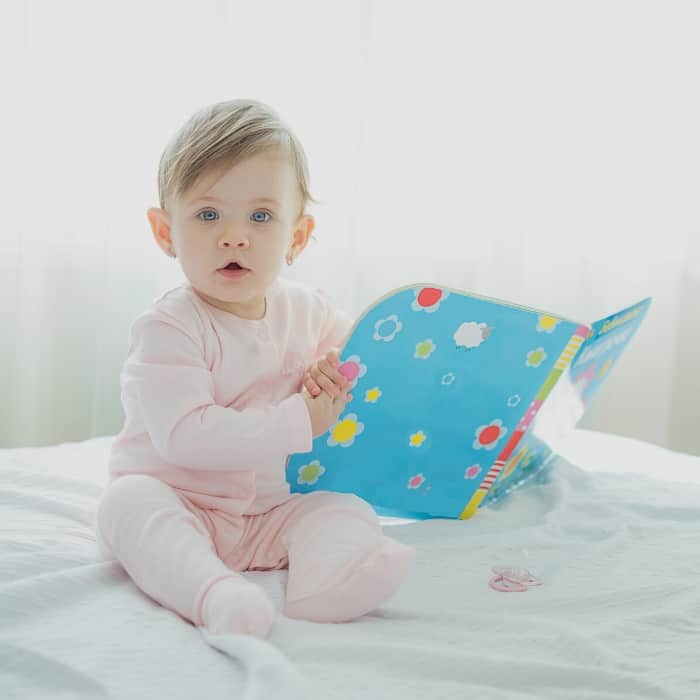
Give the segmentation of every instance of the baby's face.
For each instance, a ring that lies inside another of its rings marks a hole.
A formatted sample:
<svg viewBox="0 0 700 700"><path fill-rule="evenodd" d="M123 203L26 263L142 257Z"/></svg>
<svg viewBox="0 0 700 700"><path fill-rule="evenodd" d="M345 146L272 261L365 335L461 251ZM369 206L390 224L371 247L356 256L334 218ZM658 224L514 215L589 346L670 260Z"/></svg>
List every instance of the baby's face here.
<svg viewBox="0 0 700 700"><path fill-rule="evenodd" d="M265 309L265 293L278 276L285 254L289 251L299 216L300 194L293 167L286 153L278 151L267 151L246 159L224 172L216 172L205 176L170 207L171 238L182 268L193 288L209 303L243 317L260 319ZM229 272L221 269L233 260L245 269Z"/></svg>

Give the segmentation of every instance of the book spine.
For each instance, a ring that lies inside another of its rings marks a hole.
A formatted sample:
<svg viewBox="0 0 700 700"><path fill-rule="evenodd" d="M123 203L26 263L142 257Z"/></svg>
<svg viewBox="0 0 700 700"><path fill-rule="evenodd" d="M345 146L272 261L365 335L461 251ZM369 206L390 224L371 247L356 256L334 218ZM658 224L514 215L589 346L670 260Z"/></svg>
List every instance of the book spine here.
<svg viewBox="0 0 700 700"><path fill-rule="evenodd" d="M513 451L530 426L545 400L580 348L582 344L589 335L591 330L588 326L582 325L577 328L549 374L503 449L460 515L458 519L467 519L473 516L489 490L498 478Z"/></svg>

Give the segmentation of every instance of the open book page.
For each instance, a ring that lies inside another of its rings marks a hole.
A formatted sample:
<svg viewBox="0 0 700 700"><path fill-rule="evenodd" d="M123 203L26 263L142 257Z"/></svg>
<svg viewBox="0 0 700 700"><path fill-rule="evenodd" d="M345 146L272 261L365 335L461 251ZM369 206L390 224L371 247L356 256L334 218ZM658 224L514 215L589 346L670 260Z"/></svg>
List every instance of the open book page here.
<svg viewBox="0 0 700 700"><path fill-rule="evenodd" d="M550 380L565 349L581 324L541 312L435 285L413 285L389 292L363 313L347 341L340 358L353 380L352 400L328 433L315 439L311 453L290 455L286 476L293 492L327 490L357 494L383 513L411 517L459 517L520 425L531 413L531 407Z"/></svg>
<svg viewBox="0 0 700 700"><path fill-rule="evenodd" d="M568 436L582 418L591 401L616 364L647 314L652 299L648 298L594 323L589 337L583 344L567 370L552 390L523 439L485 498L483 503L492 503L504 496L516 487L535 477L549 465L556 454L557 444Z"/></svg>

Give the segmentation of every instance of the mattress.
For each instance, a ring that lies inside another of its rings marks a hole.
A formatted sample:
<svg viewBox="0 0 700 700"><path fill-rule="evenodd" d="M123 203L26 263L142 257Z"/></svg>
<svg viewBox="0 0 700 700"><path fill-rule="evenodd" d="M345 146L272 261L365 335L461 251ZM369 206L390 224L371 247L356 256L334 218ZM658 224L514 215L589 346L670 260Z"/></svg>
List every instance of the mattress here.
<svg viewBox="0 0 700 700"><path fill-rule="evenodd" d="M280 614L267 641L232 635L209 636L141 593L117 563L100 560L92 531L93 510L106 479L106 460L112 436L42 448L0 449L0 698L169 698L322 698L345 699L482 698L498 700L700 698L700 459L620 436L578 430L555 447L560 455L547 482L523 487L498 504L480 510L472 520L382 521L393 537L417 547L418 567L400 591L380 609L351 623L323 625L286 618ZM493 566L524 566L544 583L522 592L501 592L489 587ZM262 586L281 608L283 572L249 572L245 576Z"/></svg>

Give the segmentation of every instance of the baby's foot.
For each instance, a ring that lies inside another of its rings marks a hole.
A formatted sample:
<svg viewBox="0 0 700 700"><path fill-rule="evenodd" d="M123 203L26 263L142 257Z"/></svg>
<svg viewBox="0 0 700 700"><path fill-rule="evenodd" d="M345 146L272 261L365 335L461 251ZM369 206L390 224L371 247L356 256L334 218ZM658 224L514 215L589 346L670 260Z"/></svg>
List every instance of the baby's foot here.
<svg viewBox="0 0 700 700"><path fill-rule="evenodd" d="M416 562L416 553L414 549L387 537L383 537L379 547L367 556L364 561L355 564L351 573L345 576L343 582L321 592L300 599L287 596L284 612L286 616L318 622L346 622L357 618L375 609L395 593Z"/></svg>
<svg viewBox="0 0 700 700"><path fill-rule="evenodd" d="M206 594L202 608L203 625L213 634L246 634L264 639L268 634L274 621L275 613L274 606L265 593L257 586L248 582L243 577L237 576L223 579L215 583Z"/></svg>

